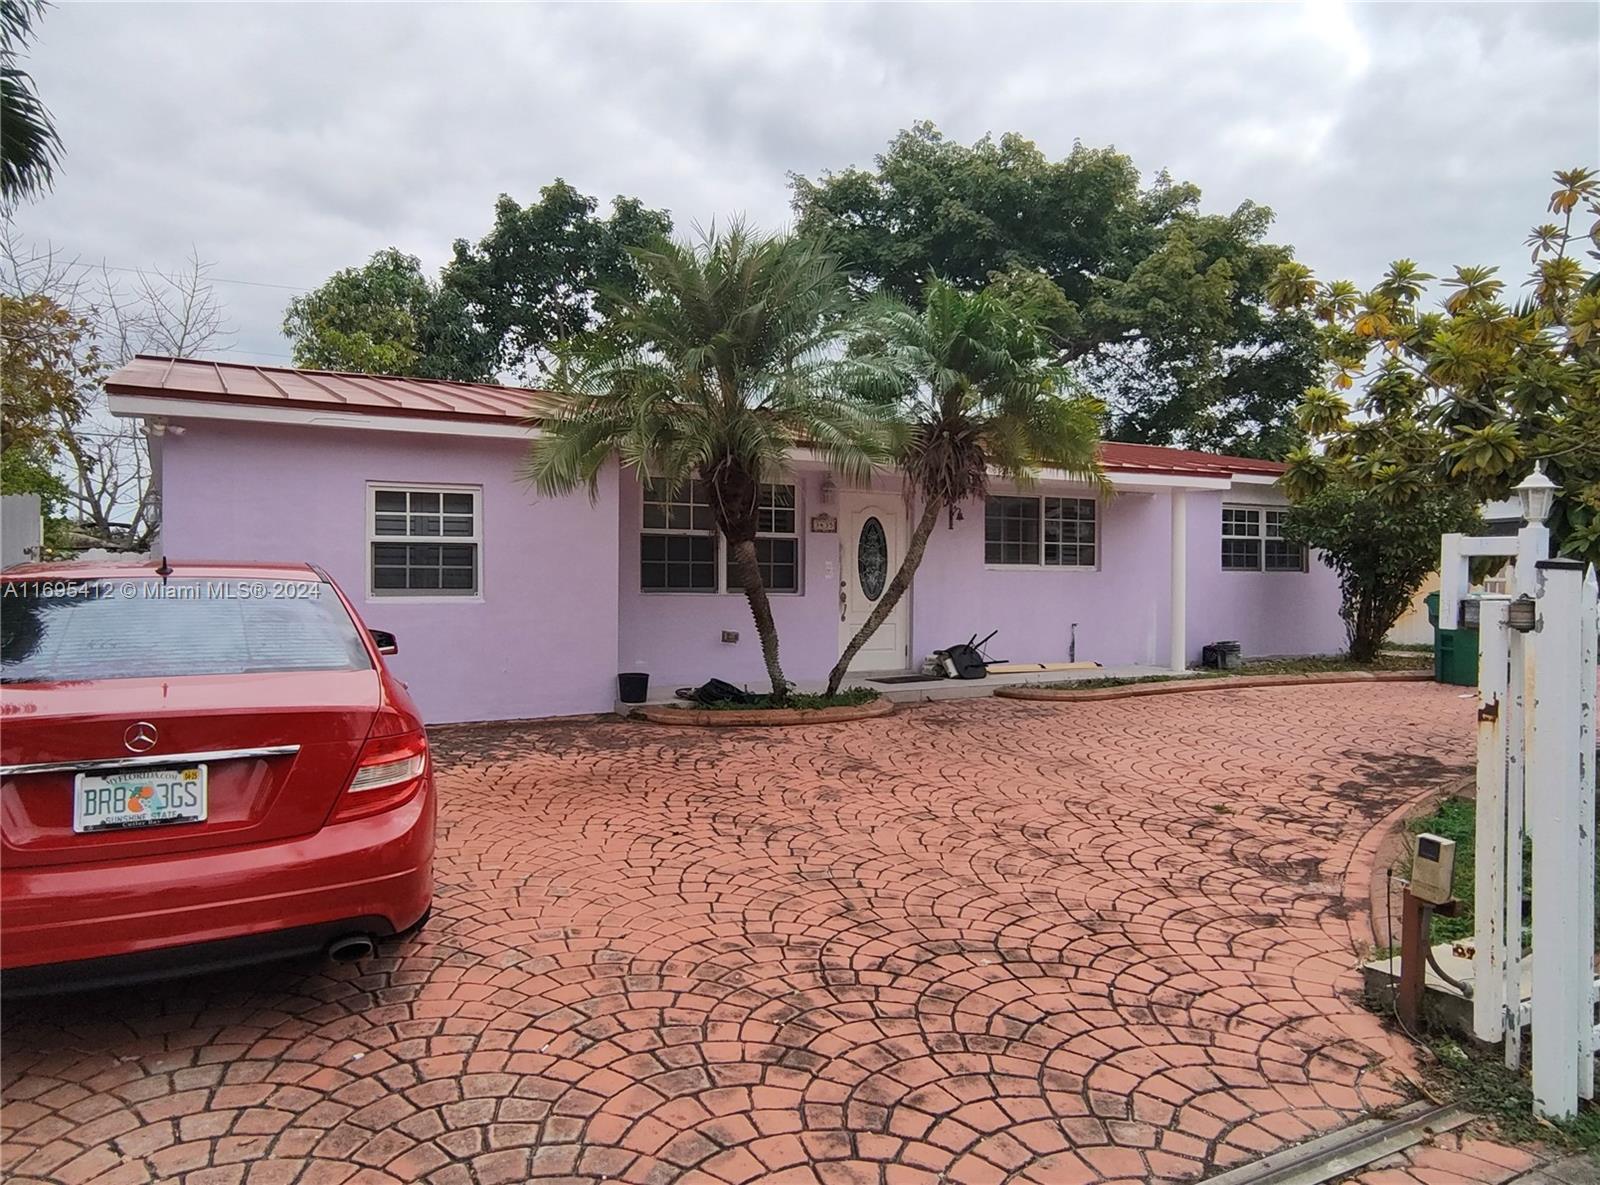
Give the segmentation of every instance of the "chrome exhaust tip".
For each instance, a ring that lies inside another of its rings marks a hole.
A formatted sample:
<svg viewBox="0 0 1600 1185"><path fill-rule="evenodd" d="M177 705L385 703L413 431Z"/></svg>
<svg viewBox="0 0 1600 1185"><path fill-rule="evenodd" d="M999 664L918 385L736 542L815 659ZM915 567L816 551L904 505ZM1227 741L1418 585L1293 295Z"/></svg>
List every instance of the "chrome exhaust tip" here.
<svg viewBox="0 0 1600 1185"><path fill-rule="evenodd" d="M370 957L375 953L376 947L372 938L364 933L342 937L331 942L327 949L327 956L333 961L339 963L353 963Z"/></svg>

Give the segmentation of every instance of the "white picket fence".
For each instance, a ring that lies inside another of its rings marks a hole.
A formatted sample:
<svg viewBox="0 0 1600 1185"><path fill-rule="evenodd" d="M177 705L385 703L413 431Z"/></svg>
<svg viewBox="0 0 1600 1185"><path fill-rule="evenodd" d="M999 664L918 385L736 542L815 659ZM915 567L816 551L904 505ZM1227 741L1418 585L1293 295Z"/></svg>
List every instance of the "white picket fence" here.
<svg viewBox="0 0 1600 1185"><path fill-rule="evenodd" d="M1474 1030L1481 1040L1503 1042L1507 1066L1520 1068L1523 1028L1531 1023L1535 1114L1551 1118L1569 1117L1594 1094L1595 1054L1600 1035L1594 1012L1600 989L1594 968L1595 801L1597 615L1600 596L1594 571L1572 561L1532 559L1549 547L1542 523L1524 529L1516 580L1517 596L1481 596L1475 878ZM1533 924L1531 960L1523 957L1523 848L1530 828L1533 847ZM1532 1002L1522 1000L1522 980L1531 961ZM1444 559L1459 562L1461 551L1446 545Z"/></svg>

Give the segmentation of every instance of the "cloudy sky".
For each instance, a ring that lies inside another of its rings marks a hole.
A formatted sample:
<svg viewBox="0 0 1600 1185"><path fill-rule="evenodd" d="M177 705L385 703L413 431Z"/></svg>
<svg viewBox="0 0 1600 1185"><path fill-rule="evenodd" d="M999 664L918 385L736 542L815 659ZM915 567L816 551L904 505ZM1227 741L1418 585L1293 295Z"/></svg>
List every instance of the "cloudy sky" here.
<svg viewBox="0 0 1600 1185"><path fill-rule="evenodd" d="M605 200L621 192L671 210L680 228L737 210L770 227L789 219L786 175L868 163L897 129L927 117L958 139L1018 130L1059 156L1077 140L1127 151L1148 178L1162 168L1199 184L1216 211L1251 197L1278 212L1276 235L1321 273L1370 282L1389 259L1410 254L1435 272L1457 262L1497 263L1520 277L1527 264L1521 238L1543 215L1552 168L1600 164L1600 5L1586 4L1041 5L250 5L61 4L45 15L30 66L69 150L55 193L20 213L19 230L68 254L121 267L172 267L194 247L228 283L220 285L235 332L227 358L286 363L279 323L288 296L392 244L440 266L454 237L480 237L500 191L526 201L556 175Z"/></svg>

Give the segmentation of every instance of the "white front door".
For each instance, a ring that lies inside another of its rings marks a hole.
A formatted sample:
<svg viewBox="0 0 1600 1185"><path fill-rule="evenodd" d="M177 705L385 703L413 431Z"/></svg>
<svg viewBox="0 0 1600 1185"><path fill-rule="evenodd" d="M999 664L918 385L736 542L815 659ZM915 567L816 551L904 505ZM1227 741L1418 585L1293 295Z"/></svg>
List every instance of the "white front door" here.
<svg viewBox="0 0 1600 1185"><path fill-rule="evenodd" d="M840 644L841 653L882 597L903 559L906 542L905 509L898 494L840 491L841 603ZM909 666L908 592L852 660L849 668L854 671L902 671Z"/></svg>

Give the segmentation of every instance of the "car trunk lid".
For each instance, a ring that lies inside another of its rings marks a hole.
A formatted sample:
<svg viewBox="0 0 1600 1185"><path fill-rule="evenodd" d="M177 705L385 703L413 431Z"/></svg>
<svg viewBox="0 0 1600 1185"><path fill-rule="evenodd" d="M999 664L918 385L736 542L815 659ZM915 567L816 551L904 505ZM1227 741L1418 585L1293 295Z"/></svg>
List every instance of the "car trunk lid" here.
<svg viewBox="0 0 1600 1185"><path fill-rule="evenodd" d="M381 700L378 671L369 669L195 675L14 686L0 689L4 728L0 740L0 826L6 862L14 866L124 859L284 839L317 831L348 782ZM126 769L154 770L205 767L206 819L75 832L73 802L79 776L100 777ZM26 767L51 763L76 767L29 771Z"/></svg>

